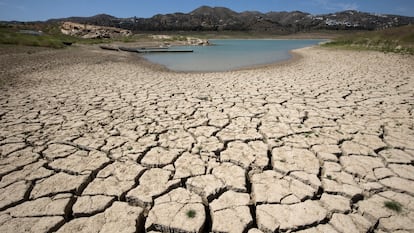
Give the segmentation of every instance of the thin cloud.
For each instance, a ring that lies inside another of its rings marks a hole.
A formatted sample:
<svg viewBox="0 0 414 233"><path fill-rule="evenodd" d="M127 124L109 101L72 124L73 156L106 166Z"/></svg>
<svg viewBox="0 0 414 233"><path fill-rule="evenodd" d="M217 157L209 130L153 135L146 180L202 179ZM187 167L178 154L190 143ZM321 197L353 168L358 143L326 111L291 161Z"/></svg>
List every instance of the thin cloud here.
<svg viewBox="0 0 414 233"><path fill-rule="evenodd" d="M410 12L409 11L407 8L400 7L398 7L394 10L397 12L402 14L406 14Z"/></svg>
<svg viewBox="0 0 414 233"><path fill-rule="evenodd" d="M358 9L358 5L356 3L352 3L346 4L341 3L336 5L339 5L337 6L343 9L341 10L356 10Z"/></svg>
<svg viewBox="0 0 414 233"><path fill-rule="evenodd" d="M9 8L11 10L26 11L27 9L28 8L22 5L13 5L9 3L4 1L0 1L0 6L4 8Z"/></svg>
<svg viewBox="0 0 414 233"><path fill-rule="evenodd" d="M24 6L20 5L19 6L15 6L16 9L21 11L25 11L28 9Z"/></svg>
<svg viewBox="0 0 414 233"><path fill-rule="evenodd" d="M355 3L342 3L334 2L327 0L313 0L314 4L323 9L331 11L337 11L352 10L356 10L360 7Z"/></svg>

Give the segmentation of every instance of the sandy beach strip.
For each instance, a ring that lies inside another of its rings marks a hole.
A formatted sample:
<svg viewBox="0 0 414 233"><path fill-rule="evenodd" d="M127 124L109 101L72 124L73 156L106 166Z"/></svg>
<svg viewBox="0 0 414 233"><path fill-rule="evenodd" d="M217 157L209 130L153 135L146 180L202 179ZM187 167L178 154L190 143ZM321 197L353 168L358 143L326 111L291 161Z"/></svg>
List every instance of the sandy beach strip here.
<svg viewBox="0 0 414 233"><path fill-rule="evenodd" d="M209 73L177 73L166 70L130 53L99 50L98 46L81 46L62 50L0 47L0 218L0 232L232 232L375 232L414 232L414 56L364 51L333 50L316 47L294 50L300 58L288 63L238 71Z"/></svg>

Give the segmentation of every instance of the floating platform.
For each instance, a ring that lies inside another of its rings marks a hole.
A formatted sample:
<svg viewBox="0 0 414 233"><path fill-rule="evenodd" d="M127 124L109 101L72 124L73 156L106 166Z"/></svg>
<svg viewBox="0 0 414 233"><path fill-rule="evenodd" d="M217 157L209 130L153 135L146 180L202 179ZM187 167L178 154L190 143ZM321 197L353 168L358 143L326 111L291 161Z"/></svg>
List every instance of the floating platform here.
<svg viewBox="0 0 414 233"><path fill-rule="evenodd" d="M167 47L153 47L137 48L119 47L119 50L123 51L139 53L189 53L194 51L192 50L183 50L171 49Z"/></svg>
<svg viewBox="0 0 414 233"><path fill-rule="evenodd" d="M138 53L191 53L194 51L192 50L150 50L146 49L144 50L137 50Z"/></svg>
<svg viewBox="0 0 414 233"><path fill-rule="evenodd" d="M171 47L143 47L141 48L136 48L139 50L157 50L157 49L161 50L165 49L169 49Z"/></svg>
<svg viewBox="0 0 414 233"><path fill-rule="evenodd" d="M124 47L120 46L119 49L119 50L124 51L133 52L137 52L141 50L165 50L170 48L167 47L138 47L134 48L128 47Z"/></svg>
<svg viewBox="0 0 414 233"><path fill-rule="evenodd" d="M137 48L133 48L123 47L122 48L121 46L117 48L122 51L133 52L137 52Z"/></svg>

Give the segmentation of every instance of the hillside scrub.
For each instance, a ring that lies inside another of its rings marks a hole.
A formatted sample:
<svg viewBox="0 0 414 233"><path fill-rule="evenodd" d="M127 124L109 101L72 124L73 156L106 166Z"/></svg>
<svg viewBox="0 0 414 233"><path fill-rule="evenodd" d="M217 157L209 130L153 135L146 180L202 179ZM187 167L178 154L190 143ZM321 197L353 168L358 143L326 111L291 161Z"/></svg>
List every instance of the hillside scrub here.
<svg viewBox="0 0 414 233"><path fill-rule="evenodd" d="M350 49L361 50L373 50L385 52L390 52L408 54L414 54L414 25L401 26L403 27L391 28L382 30L366 32L361 32L347 35L339 37L330 42L324 44L323 47L329 47Z"/></svg>
<svg viewBox="0 0 414 233"><path fill-rule="evenodd" d="M101 39L85 39L69 35L65 35L61 33L59 24L46 24L12 25L0 24L0 44L22 45L27 46L45 47L56 48L64 48L66 45L74 43L91 44L110 43L116 40L110 39L105 38ZM137 41L138 37L122 37L117 40L128 42Z"/></svg>

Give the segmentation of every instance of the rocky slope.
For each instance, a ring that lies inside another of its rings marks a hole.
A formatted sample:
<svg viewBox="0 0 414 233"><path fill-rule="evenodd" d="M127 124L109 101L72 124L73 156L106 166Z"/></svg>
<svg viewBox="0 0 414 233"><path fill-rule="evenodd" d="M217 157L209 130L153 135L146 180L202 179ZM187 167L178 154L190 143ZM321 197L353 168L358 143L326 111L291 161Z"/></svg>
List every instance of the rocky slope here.
<svg viewBox="0 0 414 233"><path fill-rule="evenodd" d="M120 29L119 28L99 26L69 22L64 22L61 27L61 32L66 35L77 36L87 39L104 38L111 38L123 36L128 36L132 34L130 30Z"/></svg>

